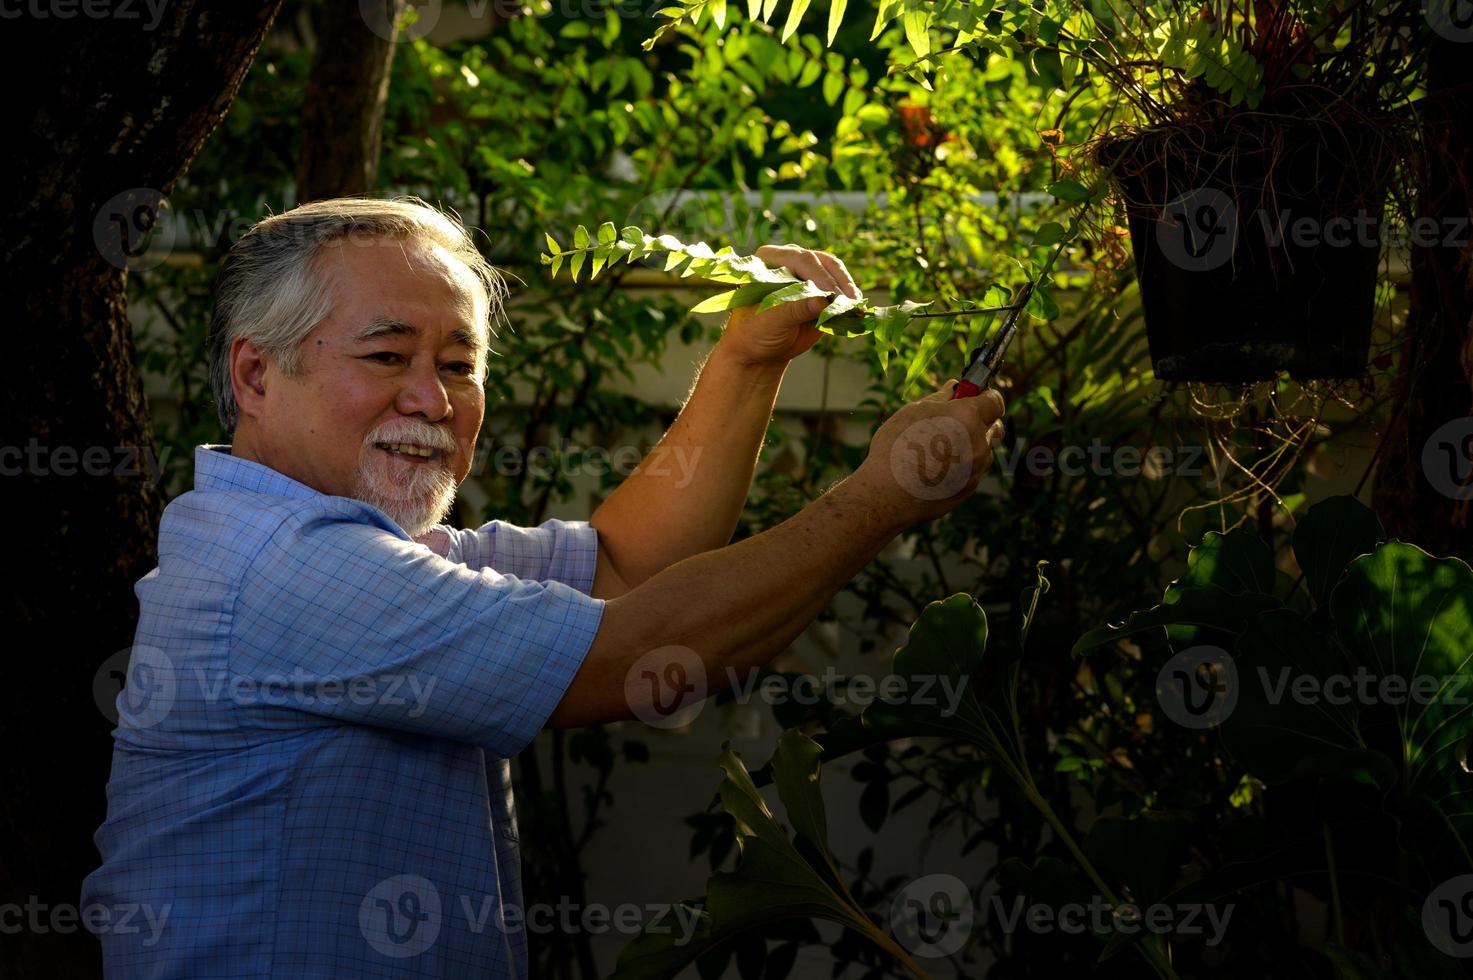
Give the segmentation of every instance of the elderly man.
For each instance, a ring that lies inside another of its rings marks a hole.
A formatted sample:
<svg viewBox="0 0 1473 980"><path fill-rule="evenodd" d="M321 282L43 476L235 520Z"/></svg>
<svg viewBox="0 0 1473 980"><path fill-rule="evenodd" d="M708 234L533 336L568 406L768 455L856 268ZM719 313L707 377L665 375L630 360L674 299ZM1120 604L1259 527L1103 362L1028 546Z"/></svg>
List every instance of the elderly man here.
<svg viewBox="0 0 1473 980"><path fill-rule="evenodd" d="M720 689L730 674L762 665L787 646L851 577L908 525L944 514L969 494L988 465L1004 405L996 394L950 402L946 390L904 407L881 427L861 468L782 525L731 545L785 365L820 337L812 321L823 303L735 310L663 446L697 458L693 475L642 465L584 522L550 520L534 529L494 521L474 530L437 526L469 470L483 414L489 327L505 289L458 223L416 200L317 202L260 222L235 244L220 273L210 339L211 379L229 444L197 449L195 488L169 504L160 527L159 566L137 585L141 614L117 730L107 819L95 837L104 861L85 883L83 905L141 909L133 929L100 929L109 977L519 977L525 974L517 836L507 762L541 731L632 719ZM769 246L757 254L835 293L858 294L844 266L830 254Z"/></svg>

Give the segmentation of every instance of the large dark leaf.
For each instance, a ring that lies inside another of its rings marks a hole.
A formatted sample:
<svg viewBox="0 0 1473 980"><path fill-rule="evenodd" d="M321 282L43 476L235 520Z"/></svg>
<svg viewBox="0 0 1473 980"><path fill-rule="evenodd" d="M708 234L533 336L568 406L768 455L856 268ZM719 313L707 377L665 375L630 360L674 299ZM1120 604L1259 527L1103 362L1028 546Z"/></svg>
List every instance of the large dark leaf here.
<svg viewBox="0 0 1473 980"><path fill-rule="evenodd" d="M1275 594L1276 571L1270 549L1254 534L1240 528L1226 533L1207 532L1200 544L1189 551L1187 571L1167 588L1162 604L1175 604L1186 589L1213 587L1233 595L1254 595L1271 596ZM1178 651L1201 645L1211 645L1230 650L1233 645L1233 633L1183 622L1166 627L1169 644Z"/></svg>
<svg viewBox="0 0 1473 980"><path fill-rule="evenodd" d="M1385 535L1383 526L1374 512L1351 496L1335 496L1313 505L1298 522L1293 533L1292 547L1308 588L1316 603L1323 606L1352 559L1372 551Z"/></svg>
<svg viewBox="0 0 1473 980"><path fill-rule="evenodd" d="M865 708L862 717L865 728L892 738L923 734L961 737L978 744L986 744L986 725L972 682L982 663L989 635L986 614L970 595L961 593L929 604L912 627L907 642L894 656L892 671L902 685L903 696L891 699L877 698Z"/></svg>
<svg viewBox="0 0 1473 980"><path fill-rule="evenodd" d="M1236 760L1254 775L1270 783L1288 779L1299 765L1317 754L1359 747L1353 706L1339 703L1343 694L1331 679L1346 676L1345 665L1334 655L1327 638L1313 629L1302 617L1286 610L1273 610L1257 616L1239 636L1235 660L1237 690L1234 705L1220 726L1224 741Z"/></svg>
<svg viewBox="0 0 1473 980"><path fill-rule="evenodd" d="M1077 640L1072 651L1078 655L1108 643L1143 632L1174 626L1206 627L1234 637L1238 636L1259 613L1280 607L1281 603L1272 596L1255 593L1234 594L1215 586L1184 587L1175 594L1172 601L1131 615L1124 623L1107 625L1087 632Z"/></svg>
<svg viewBox="0 0 1473 980"><path fill-rule="evenodd" d="M1242 529L1236 529L1227 533L1207 532L1199 545L1191 549L1188 558L1188 569L1173 587L1180 588L1215 586L1226 592L1237 594L1254 593L1273 595L1275 580L1275 570L1272 553L1257 535Z"/></svg>
<svg viewBox="0 0 1473 980"><path fill-rule="evenodd" d="M1096 820L1085 843L1086 856L1103 875L1128 887L1134 902L1143 907L1155 902L1174 882L1184 858L1194 823L1191 814L1175 811L1149 811L1134 817L1102 817Z"/></svg>
<svg viewBox="0 0 1473 980"><path fill-rule="evenodd" d="M1408 793L1424 792L1461 826L1473 815L1467 802L1473 783L1461 752L1473 733L1473 570L1460 559L1438 559L1408 544L1391 540L1352 562L1331 597L1331 611L1339 639L1351 656L1377 679L1378 705L1394 712L1401 737ZM1383 688L1382 683L1395 678L1395 689Z"/></svg>

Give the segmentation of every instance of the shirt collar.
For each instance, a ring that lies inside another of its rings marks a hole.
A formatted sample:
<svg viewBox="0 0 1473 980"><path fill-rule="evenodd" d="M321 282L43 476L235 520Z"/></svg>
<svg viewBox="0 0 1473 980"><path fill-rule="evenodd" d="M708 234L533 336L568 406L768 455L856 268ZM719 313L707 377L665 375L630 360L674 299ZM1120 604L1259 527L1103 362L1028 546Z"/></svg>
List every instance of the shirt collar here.
<svg viewBox="0 0 1473 980"><path fill-rule="evenodd" d="M236 492L243 491L298 499L322 496L320 492L260 463L231 455L231 445L207 444L195 448L195 487L196 491Z"/></svg>

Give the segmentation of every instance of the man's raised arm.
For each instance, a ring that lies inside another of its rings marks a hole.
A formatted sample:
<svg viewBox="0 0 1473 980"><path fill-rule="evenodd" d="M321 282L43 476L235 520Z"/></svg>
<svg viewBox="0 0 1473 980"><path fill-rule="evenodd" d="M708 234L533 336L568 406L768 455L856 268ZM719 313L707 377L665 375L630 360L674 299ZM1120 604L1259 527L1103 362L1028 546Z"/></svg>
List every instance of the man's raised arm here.
<svg viewBox="0 0 1473 980"><path fill-rule="evenodd" d="M821 335L812 322L828 302L815 300L782 304L758 314L752 306L733 311L718 344L702 366L693 389L673 424L654 450L594 513L589 521L599 532L599 566L593 596L613 599L680 560L725 545L732 537L750 488L758 457L787 363L812 347ZM859 299L861 293L841 261L829 254L791 246L762 246L756 255L771 265L782 267L830 292Z"/></svg>
<svg viewBox="0 0 1473 980"><path fill-rule="evenodd" d="M598 632L583 663L548 723L553 728L575 727L635 718L657 694L626 683L631 671L652 655L699 666L707 696L725 687L734 674L763 664L789 645L847 582L907 526L948 513L971 493L992 460L992 446L1001 436L1002 398L993 391L976 398L950 401L950 383L939 392L902 408L879 429L859 470L784 523L740 542L681 560L606 604Z"/></svg>

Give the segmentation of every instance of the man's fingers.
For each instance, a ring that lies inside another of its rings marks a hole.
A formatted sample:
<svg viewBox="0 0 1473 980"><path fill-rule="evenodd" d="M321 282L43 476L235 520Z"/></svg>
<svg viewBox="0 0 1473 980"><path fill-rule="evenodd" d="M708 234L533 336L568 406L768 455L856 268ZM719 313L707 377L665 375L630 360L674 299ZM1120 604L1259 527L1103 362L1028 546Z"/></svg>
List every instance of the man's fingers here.
<svg viewBox="0 0 1473 980"><path fill-rule="evenodd" d="M990 425L1000 419L1005 413L1005 403L1003 397L996 389L989 388L975 397L976 405L982 424Z"/></svg>
<svg viewBox="0 0 1473 980"><path fill-rule="evenodd" d="M930 395L926 396L926 400L936 401L951 400L953 389L958 379L952 378L944 382L944 383L938 391Z"/></svg>
<svg viewBox="0 0 1473 980"><path fill-rule="evenodd" d="M841 278L821 260L821 253L796 246L782 245L763 245L753 253L767 265L777 264L787 269L799 278L810 281L827 292L850 295L844 287L843 282L847 277L847 271Z"/></svg>
<svg viewBox="0 0 1473 980"><path fill-rule="evenodd" d="M820 262L838 284L843 294L853 299L860 299L862 294L843 262L835 256L830 253L820 251L814 253Z"/></svg>

